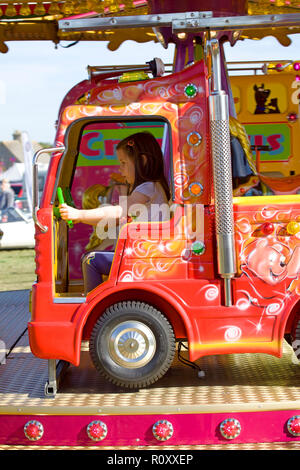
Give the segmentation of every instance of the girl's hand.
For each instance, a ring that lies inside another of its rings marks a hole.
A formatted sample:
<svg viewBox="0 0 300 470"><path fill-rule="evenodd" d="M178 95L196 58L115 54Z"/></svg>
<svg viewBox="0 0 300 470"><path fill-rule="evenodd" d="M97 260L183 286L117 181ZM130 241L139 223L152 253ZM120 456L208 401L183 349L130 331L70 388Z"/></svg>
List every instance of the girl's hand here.
<svg viewBox="0 0 300 470"><path fill-rule="evenodd" d="M81 211L68 205L64 203L65 204L61 204L59 207L60 214L63 220L71 220L75 222L79 222L80 220L80 215Z"/></svg>

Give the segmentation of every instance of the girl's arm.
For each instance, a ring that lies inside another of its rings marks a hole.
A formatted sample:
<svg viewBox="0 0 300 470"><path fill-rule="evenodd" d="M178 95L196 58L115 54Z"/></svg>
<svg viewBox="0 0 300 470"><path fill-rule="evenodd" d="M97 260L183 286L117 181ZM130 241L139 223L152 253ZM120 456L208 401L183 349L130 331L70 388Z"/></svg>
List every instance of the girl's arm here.
<svg viewBox="0 0 300 470"><path fill-rule="evenodd" d="M149 198L141 193L136 192L131 195L127 197L122 197L122 204L118 205L113 205L101 206L97 208L93 209L77 209L67 205L68 204L61 204L59 207L60 213L63 220L71 220L76 223L80 223L79 222L91 225L96 225L102 219L118 219L122 217L127 216L130 206L136 204L145 204Z"/></svg>
<svg viewBox="0 0 300 470"><path fill-rule="evenodd" d="M80 222L91 225L96 225L101 219L106 218L111 218L118 219L122 214L122 210L121 206L115 206L111 205L100 207L93 209L77 209L67 205L68 204L61 204L59 207L60 213L63 220L71 220L76 223Z"/></svg>

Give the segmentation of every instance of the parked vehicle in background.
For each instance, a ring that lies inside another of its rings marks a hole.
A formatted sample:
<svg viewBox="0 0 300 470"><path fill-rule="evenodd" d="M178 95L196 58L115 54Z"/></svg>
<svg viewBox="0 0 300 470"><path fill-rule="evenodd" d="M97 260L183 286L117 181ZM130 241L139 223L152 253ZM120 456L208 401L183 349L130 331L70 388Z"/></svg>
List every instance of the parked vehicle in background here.
<svg viewBox="0 0 300 470"><path fill-rule="evenodd" d="M34 248L35 243L34 234L34 224L31 215L15 207L12 207L0 212L0 249L29 248Z"/></svg>

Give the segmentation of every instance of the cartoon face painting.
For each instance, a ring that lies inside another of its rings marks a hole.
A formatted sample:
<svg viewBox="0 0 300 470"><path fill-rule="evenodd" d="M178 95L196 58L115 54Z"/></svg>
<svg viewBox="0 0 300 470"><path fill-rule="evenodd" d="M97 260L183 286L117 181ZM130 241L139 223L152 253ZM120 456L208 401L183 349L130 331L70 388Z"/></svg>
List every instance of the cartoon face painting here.
<svg viewBox="0 0 300 470"><path fill-rule="evenodd" d="M291 254L286 246L278 242L271 244L268 240L264 239L253 243L254 246L247 259L247 268L251 271L258 277L270 285L275 285L287 278L295 278L300 272L300 246L296 246L293 252Z"/></svg>

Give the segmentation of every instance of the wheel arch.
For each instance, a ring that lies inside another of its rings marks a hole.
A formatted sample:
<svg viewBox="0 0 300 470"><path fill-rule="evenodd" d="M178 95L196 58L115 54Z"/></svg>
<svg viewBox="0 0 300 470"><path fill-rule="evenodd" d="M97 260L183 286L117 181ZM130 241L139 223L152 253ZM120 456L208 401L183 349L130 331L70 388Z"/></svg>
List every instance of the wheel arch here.
<svg viewBox="0 0 300 470"><path fill-rule="evenodd" d="M187 333L189 327L186 323L187 319L183 319L183 315L180 314L180 309L175 307L175 305L159 292L155 292L145 289L129 288L131 289L119 290L114 292L103 298L91 309L83 327L82 339L89 339L93 327L98 319L110 305L122 301L136 300L147 303L151 305L165 315L173 327L175 336L177 338L187 338L188 334Z"/></svg>

